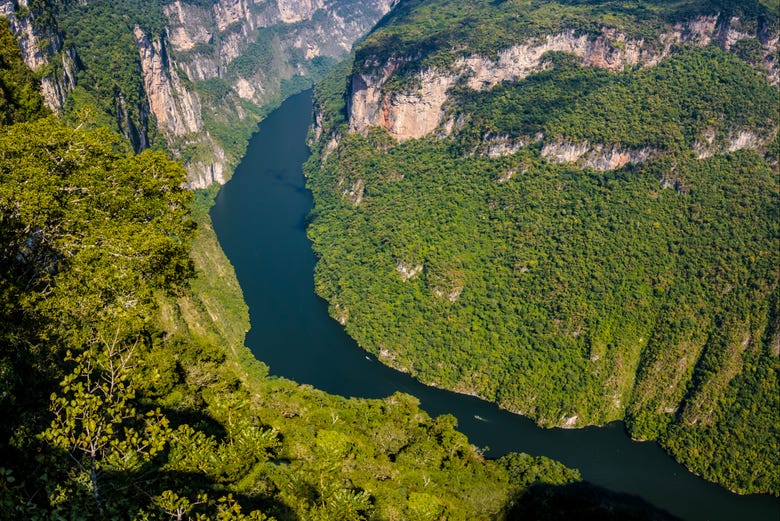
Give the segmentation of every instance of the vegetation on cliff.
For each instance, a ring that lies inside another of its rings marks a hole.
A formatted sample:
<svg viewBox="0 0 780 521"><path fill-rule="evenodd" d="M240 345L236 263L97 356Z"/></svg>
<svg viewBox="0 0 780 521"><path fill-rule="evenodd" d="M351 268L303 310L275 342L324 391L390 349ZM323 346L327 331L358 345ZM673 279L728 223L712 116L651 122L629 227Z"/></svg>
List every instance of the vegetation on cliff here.
<svg viewBox="0 0 780 521"><path fill-rule="evenodd" d="M39 95L33 73L25 66L17 43L10 31L6 20L0 18L0 124L8 124L12 122L22 122L42 116L47 112Z"/></svg>
<svg viewBox="0 0 780 521"><path fill-rule="evenodd" d="M600 36L604 27L617 27L629 39L641 40L648 45L662 47L660 36L677 22L690 19L692 15L737 17L743 24L769 23L777 29L777 15L755 1L741 2L730 0L684 0L673 2L661 0L646 0L641 2L564 0L549 2L530 0L509 0L468 2L443 0L405 0L398 5L357 48L354 61L358 72L369 71L377 63L385 63L390 57L402 59L400 68L385 88L401 90L407 87L414 73L434 67L448 67L458 58L475 54L495 58L499 51L528 40L571 31L579 35Z"/></svg>
<svg viewBox="0 0 780 521"><path fill-rule="evenodd" d="M482 396L547 425L584 425L624 418L633 437L657 440L690 469L739 492L780 492L780 401L777 317L780 185L777 176L778 92L759 67L751 37L727 52L718 47L677 46L656 66L609 72L582 66L575 57L551 52L534 75L477 92L462 82L449 91L442 121L452 122L451 130L398 144L379 126L362 133L347 133L348 66L333 74L317 91L322 140L306 168L316 201L309 232L319 257L316 274L317 289L359 343L390 365L406 369L425 382ZM414 93L420 78L412 73L434 66L444 71L456 56L487 55L526 38L567 30L596 37L610 28L651 41L684 17L714 15L752 27L777 28L777 16L756 2L530 2L509 0L501 2L406 2L357 48L351 69L368 77L392 56L407 59L382 88ZM578 145L595 150L593 163L567 158ZM641 157L603 168L611 156L641 152Z"/></svg>
<svg viewBox="0 0 780 521"><path fill-rule="evenodd" d="M133 155L130 143L105 128L67 127L41 109L40 99L31 103L2 91L13 107L39 107L14 112L0 129L0 414L0 517L12 519L318 519L483 519L507 517L513 504L531 484L561 485L578 480L578 473L548 459L515 454L490 462L458 432L453 417L428 418L412 396L397 394L383 400L344 399L267 375L265 365L253 359L242 343L249 319L234 277L206 221L208 196L183 190L184 169L157 151ZM15 50L0 47L0 76L18 74Z"/></svg>

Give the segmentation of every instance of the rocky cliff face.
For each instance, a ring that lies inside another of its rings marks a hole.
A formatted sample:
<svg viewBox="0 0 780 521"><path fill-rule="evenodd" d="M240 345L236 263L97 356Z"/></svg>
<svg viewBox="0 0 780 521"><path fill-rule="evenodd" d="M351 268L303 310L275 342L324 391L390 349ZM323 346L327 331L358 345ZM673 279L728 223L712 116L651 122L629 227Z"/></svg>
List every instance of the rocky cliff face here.
<svg viewBox="0 0 780 521"><path fill-rule="evenodd" d="M74 48L65 48L61 37L55 27L38 27L34 14L30 13L27 0L0 0L0 16L8 19L12 33L17 39L25 62L32 70L38 71L47 66L51 66L51 72L41 78L41 88L44 101L49 108L56 113L60 113L69 94L75 86L76 82L75 76L77 71L76 54ZM26 16L18 16L21 12Z"/></svg>
<svg viewBox="0 0 780 521"><path fill-rule="evenodd" d="M181 81L175 80L177 68L192 82L217 81L230 88L229 94L218 101L219 106L204 107L205 112L227 114L240 120L250 117L243 108L242 100L261 107L281 94L283 81L295 76L310 76L315 57L336 59L346 54L355 40L370 29L376 21L390 10L397 0L373 0L362 2L347 0L218 0L209 8L176 0L163 8L170 23L160 45L169 45L168 55L176 56L176 61L166 67L144 66L144 74L158 79L145 78L153 111L158 121L165 121L169 132L180 137L182 128L186 128L213 152L204 155L214 160L188 163L191 185L197 187L206 186L212 182L224 182L231 159L204 130L202 121L198 121L197 94L185 93ZM167 82L163 72L147 74L147 69L154 71L167 71ZM139 39L139 48L144 55L143 39ZM162 47L156 55L165 56Z"/></svg>
<svg viewBox="0 0 780 521"><path fill-rule="evenodd" d="M202 187L214 182L223 183L230 166L237 158L230 158L206 130L199 113L197 93L188 92L176 78L178 68L192 82L216 80L229 87L230 93L218 100L218 105L204 108L214 121L227 114L239 121L251 117L243 108L243 100L260 107L281 94L282 82L294 76L310 76L313 60L320 56L336 59L347 53L355 40L370 29L379 18L388 12L396 0L372 0L364 2L345 0L218 0L209 8L176 0L163 8L169 22L166 34L161 37L161 45L169 45L168 55L177 57L166 67L143 67L153 113L159 123L164 120L167 133L181 137L184 128L208 151L199 156L206 159L188 162L192 187ZM139 48L143 58L144 51L143 39L139 39ZM157 55L164 56L166 50L162 47ZM161 72L149 74L146 69Z"/></svg>
<svg viewBox="0 0 780 521"><path fill-rule="evenodd" d="M701 16L676 25L660 36L659 43L650 44L642 39L633 39L613 28L602 27L600 35L595 38L567 31L538 38L504 49L494 60L477 54L458 59L453 65L445 70L431 69L418 72L410 83L418 88L412 91L389 92L386 83L403 62L414 60L408 57L394 57L384 63L372 63L370 58L359 67L367 72L352 75L348 107L350 131L365 132L370 126L382 126L398 141L423 137L439 127L445 135L452 131L453 122L445 120L444 105L448 98L447 91L457 83L478 91L489 89L502 82L519 80L546 67L545 52L560 51L579 57L584 65L616 71L635 66L652 67L671 53L673 46L683 44L705 46L714 43L727 50L743 39L759 39L762 47L762 66L769 80L775 85L780 84L778 64L774 56L779 37L760 27L750 32L740 27L739 19L714 16ZM608 154L609 158L594 158L592 162L599 165L622 163L626 152ZM575 144L579 152L574 160L592 150L585 144ZM552 154L552 148L562 148L559 143L550 146L551 156L562 158L561 154Z"/></svg>
<svg viewBox="0 0 780 521"><path fill-rule="evenodd" d="M164 38L151 41L148 35L144 33L140 27L136 26L134 32L140 55L145 88L151 109L160 128L173 136L182 136L202 129L201 107L198 98L182 86L181 80L176 69L176 64L170 57L166 50Z"/></svg>
<svg viewBox="0 0 780 521"><path fill-rule="evenodd" d="M137 25L133 31L139 51L144 84L150 110L156 121L159 130L163 132L169 144L174 145L174 151L178 151L185 146L194 147L207 151L213 161L208 162L193 160L187 161L189 185L194 188L204 188L213 183L224 183L226 179L225 172L226 155L223 148L205 131L200 100L196 93L185 87L179 75L177 64L167 50L165 37L153 40Z"/></svg>
<svg viewBox="0 0 780 521"><path fill-rule="evenodd" d="M387 13L397 0L373 0L357 3L344 0L220 0L210 9L177 1L166 6L164 10L169 19L168 37L173 50L179 57L179 63L191 81L201 81L216 78L228 78L240 97L261 105L268 90L262 85L270 79L264 77L263 70L248 70L233 63L238 58L259 50L250 48L261 43L266 45L266 59L284 50L295 55L295 61L304 62L318 56L337 58L348 52L356 38L368 31L381 16ZM306 65L289 63L288 75L302 72Z"/></svg>
<svg viewBox="0 0 780 521"><path fill-rule="evenodd" d="M226 181L228 169L239 160L238 151L227 152L226 146L236 145L234 137L213 138L216 120L226 127L235 121L249 129L257 120L259 111L248 112L245 102L259 108L283 95L283 82L295 76L308 77L315 73L317 56L336 59L347 53L356 39L368 31L398 0L213 0L212 4L193 4L178 0L162 6L169 23L161 34L150 34L136 25L133 30L141 65L140 75L146 94L146 104L130 107L122 93L116 94L114 115L119 129L129 137L138 151L150 146L148 129L156 128L173 154L183 154L189 171L189 186L199 188ZM24 0L0 0L0 15L9 19L13 31L19 40L25 62L35 71L50 66L53 72L42 79L42 89L47 105L59 113L76 84L77 49L66 47L56 27L42 28ZM220 91L205 102L199 82L216 81Z"/></svg>

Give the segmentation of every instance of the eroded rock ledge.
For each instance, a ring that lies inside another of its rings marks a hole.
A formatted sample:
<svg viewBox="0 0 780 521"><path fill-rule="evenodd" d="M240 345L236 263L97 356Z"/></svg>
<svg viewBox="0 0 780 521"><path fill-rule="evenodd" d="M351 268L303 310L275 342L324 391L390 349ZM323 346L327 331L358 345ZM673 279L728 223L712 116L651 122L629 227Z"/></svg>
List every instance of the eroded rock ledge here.
<svg viewBox="0 0 780 521"><path fill-rule="evenodd" d="M684 44L704 46L714 43L727 50L737 42L747 38L758 38L761 42L764 56L763 67L768 80L775 85L780 84L780 74L773 55L778 43L778 35L768 36L758 29L757 34L747 34L736 29L739 20L735 18L726 19L716 16L701 16L675 26L658 38L660 43L651 45L642 39L632 39L615 28L603 27L599 36L593 39L570 30L536 39L510 47L500 52L495 60L479 55L474 55L459 59L447 70L429 69L418 72L411 83L420 86L412 92L388 92L385 88L387 81L405 61L414 61L413 57L393 57L383 64L368 62L361 64L366 73L353 74L348 101L349 130L355 132L366 132L371 126L380 126L398 141L423 137L438 129L445 135L452 131L453 122L444 120L445 114L443 107L448 98L448 90L459 82L476 91L489 89L502 82L520 80L545 68L544 54L553 51L564 52L579 57L584 65L616 71L635 66L649 67L654 66L671 54L674 45ZM602 160L592 159L594 164L612 163L618 164L639 151L619 151L615 150Z"/></svg>

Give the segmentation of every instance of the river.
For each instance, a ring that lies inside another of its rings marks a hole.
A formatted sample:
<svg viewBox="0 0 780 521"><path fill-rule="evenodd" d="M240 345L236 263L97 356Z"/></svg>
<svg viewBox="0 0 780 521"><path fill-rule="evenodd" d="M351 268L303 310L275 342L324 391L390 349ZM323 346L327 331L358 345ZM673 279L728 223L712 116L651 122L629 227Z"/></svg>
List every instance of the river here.
<svg viewBox="0 0 780 521"><path fill-rule="evenodd" d="M336 321L328 316L326 303L315 295L313 281L315 259L305 232L306 218L312 207L312 196L306 188L301 166L309 155L305 140L311 117L311 91L293 96L261 123L231 181L222 188L211 211L214 227L223 248L234 267L250 311L252 327L245 341L257 358L270 365L270 372L341 396L379 398L400 391L416 396L430 416L449 413L457 417L459 428L476 446L489 447L488 456L499 456L511 451L548 456L580 470L585 480L615 491L636 495L688 521L780 520L780 500L765 495L739 496L691 474L653 443L634 443L625 433L622 423L574 430L540 428L526 418L512 414L479 399L425 386L407 375L388 368L361 350Z"/></svg>

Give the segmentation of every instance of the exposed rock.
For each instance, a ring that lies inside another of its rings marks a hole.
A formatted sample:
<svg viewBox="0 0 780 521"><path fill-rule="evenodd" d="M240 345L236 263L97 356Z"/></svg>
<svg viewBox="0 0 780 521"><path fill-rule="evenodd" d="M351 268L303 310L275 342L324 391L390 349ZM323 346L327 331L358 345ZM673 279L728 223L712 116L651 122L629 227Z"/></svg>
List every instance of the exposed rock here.
<svg viewBox="0 0 780 521"><path fill-rule="evenodd" d="M44 33L33 29L34 16L31 12L27 17L20 19L16 17L16 2L9 0L2 0L0 4L0 17L4 17L9 20L12 32L17 39L24 61L31 69L35 70L49 63L49 58L61 48L61 39L58 35L50 31ZM28 7L28 0L19 0L18 4L23 7Z"/></svg>
<svg viewBox="0 0 780 521"><path fill-rule="evenodd" d="M484 155L491 158L501 157L515 154L521 149L530 144L530 139L525 136L513 140L508 134L503 136L486 136L483 141L483 145L485 150Z"/></svg>
<svg viewBox="0 0 780 521"><path fill-rule="evenodd" d="M623 149L614 145L592 144L586 141L578 143L566 140L560 140L545 143L542 149L541 155L550 161L560 163L575 163L582 168L589 168L600 171L606 171L620 168L630 163L636 164L645 162L658 154L657 150L647 147L639 149Z"/></svg>
<svg viewBox="0 0 780 521"><path fill-rule="evenodd" d="M541 156L553 162L566 163L574 163L582 156L591 150L590 142L585 141L580 143L576 143L571 141L562 141L547 143L542 148Z"/></svg>
<svg viewBox="0 0 780 521"><path fill-rule="evenodd" d="M676 191L681 194L685 194L689 191L684 179L674 174L673 170L667 174L662 175L660 181L662 188L667 189L672 188Z"/></svg>
<svg viewBox="0 0 780 521"><path fill-rule="evenodd" d="M503 174L499 177L497 181L500 183L504 183L508 181L515 175L516 171L513 169L509 169Z"/></svg>
<svg viewBox="0 0 780 521"><path fill-rule="evenodd" d="M754 133L749 131L741 130L729 139L728 146L728 150L729 152L750 148L756 149L755 148L762 144L762 140Z"/></svg>
<svg viewBox="0 0 780 521"><path fill-rule="evenodd" d="M630 163L635 164L646 162L658 152L648 147L632 150L623 150L615 146L609 147L596 146L591 150L581 163L585 167L591 168L595 170L604 171L620 168Z"/></svg>
<svg viewBox="0 0 780 521"><path fill-rule="evenodd" d="M140 128L135 123L130 116L130 111L123 92L119 92L115 99L116 103L115 108L117 125L124 136L128 138L132 144L134 150L144 150L149 147L147 129L144 125ZM141 125L145 124L148 118L148 111L146 106L140 107Z"/></svg>
<svg viewBox="0 0 780 521"><path fill-rule="evenodd" d="M713 155L715 147L714 142L716 135L714 128L706 128L702 134L702 140L698 140L693 143L693 148L696 153L698 158L702 159Z"/></svg>
<svg viewBox="0 0 780 521"><path fill-rule="evenodd" d="M484 90L504 81L522 79L544 67L542 60L544 54L551 51L565 52L582 58L585 65L613 70L621 70L625 67L641 64L646 65L655 65L669 50L659 51L652 47L646 47L643 39L630 40L623 34L612 28L605 27L598 38L591 40L585 35L577 35L571 30L554 35L547 35L544 39L510 47L499 53L497 61L489 60L481 56L472 56L456 62L456 68L468 73L467 85L474 90Z"/></svg>
<svg viewBox="0 0 780 521"><path fill-rule="evenodd" d="M219 55L220 66L227 65L240 56L241 56L248 41L251 41L245 31L247 29L242 26L238 31L222 34L220 38Z"/></svg>
<svg viewBox="0 0 780 521"><path fill-rule="evenodd" d="M710 15L705 16L700 16L684 23L682 21L675 24L671 32L663 34L660 39L663 43L665 47L680 43L688 43L699 46L705 46L710 44L716 35L716 30L718 23L718 16Z"/></svg>
<svg viewBox="0 0 780 521"><path fill-rule="evenodd" d="M184 73L190 81L201 81L221 78L233 93L226 98L219 100L220 106L205 109L242 118L246 115L239 98L260 107L279 94L281 81L297 74L306 76L308 72L305 65L290 66L289 59L295 52L309 59L318 56L341 57L349 51L355 39L362 35L395 4L397 0L368 0L354 5L334 0L219 0L211 6L198 6L180 0L165 6L164 11L169 20L168 41L176 56L175 67ZM262 28L285 26L274 33L269 52L264 57L265 65L250 71L244 64L239 68L232 67L233 61L244 56L258 38L267 36ZM211 179L224 179L228 168L227 163L209 166L202 162L189 165L191 186L199 186ZM215 147L212 139L200 140L207 151ZM212 156L216 162L225 156L221 150L215 150ZM164 112L158 103L153 113ZM173 115L165 112L166 121L170 121ZM171 82L175 81L173 73L167 73ZM193 106L199 101L194 97Z"/></svg>
<svg viewBox="0 0 780 521"><path fill-rule="evenodd" d="M198 44L207 44L211 43L214 35L211 29L212 19L209 11L180 1L176 1L163 7L164 14L169 18L168 38L172 47L178 52L191 50Z"/></svg>
<svg viewBox="0 0 780 521"><path fill-rule="evenodd" d="M704 46L716 41L726 50L739 39L761 37L766 59L767 77L777 84L777 65L772 58L776 43L777 34L770 38L757 33L750 34L734 30L735 19L723 20L715 16L702 16L674 26L672 30L661 35L658 45L650 45L642 39L631 39L615 28L603 27L599 36L593 39L570 30L536 39L504 49L495 60L477 54L457 60L447 70L427 69L416 74L411 84L417 86L413 92L384 92L383 86L403 62L413 60L413 57L391 57L385 64L367 62L359 65L362 72L353 74L348 103L350 130L364 133L371 126L381 126L399 141L425 136L438 127L445 136L452 130L453 122L443 122L443 106L447 99L447 90L460 81L473 90L487 90L502 82L519 80L548 66L542 56L551 51L565 52L580 58L584 65L616 71L635 66L652 67L670 54L674 45L687 44ZM618 163L623 159L616 157L612 160Z"/></svg>
<svg viewBox="0 0 780 521"><path fill-rule="evenodd" d="M383 67L365 75L361 74L353 74L351 81L351 93L348 103L349 122L351 131L365 131L371 126L377 125L381 121L386 121L388 109L382 107L382 103L392 103L383 94L381 88L392 75L402 64L410 59L395 59L390 60Z"/></svg>
<svg viewBox="0 0 780 521"><path fill-rule="evenodd" d="M439 298L446 297L447 300L451 302L456 302L463 290L463 287L456 287L447 292L438 288L433 290L433 295Z"/></svg>
<svg viewBox="0 0 780 521"><path fill-rule="evenodd" d="M362 202L363 196L365 192L365 188L364 183L362 179L357 179L350 188L344 191L342 195L348 199L353 206L358 206Z"/></svg>
<svg viewBox="0 0 780 521"><path fill-rule="evenodd" d="M576 413L571 416L563 416L561 422L561 428L568 429L574 428L577 426L578 416Z"/></svg>
<svg viewBox="0 0 780 521"><path fill-rule="evenodd" d="M338 139L334 136L328 141L323 149L321 161L323 165L327 160L331 153L338 148Z"/></svg>
<svg viewBox="0 0 780 521"><path fill-rule="evenodd" d="M194 138L200 141L201 149L208 151L207 155L209 161L192 161L186 164L189 173L187 185L192 189L203 189L214 183L223 184L227 181L228 177L227 166L227 159L224 151L220 146L216 144L208 133L199 134Z"/></svg>
<svg viewBox="0 0 780 521"><path fill-rule="evenodd" d="M311 18L315 11L325 6L323 0L277 0L277 3L281 19L285 23L293 23Z"/></svg>
<svg viewBox="0 0 780 521"><path fill-rule="evenodd" d="M254 99L256 95L263 93L263 88L259 85L254 85L250 83L250 82L243 78L239 78L236 82L235 89L238 95L243 99L250 100Z"/></svg>
<svg viewBox="0 0 780 521"><path fill-rule="evenodd" d="M362 35L395 4L398 0L369 0L354 4L333 0L218 0L211 5L195 4L177 0L162 6L169 25L161 35L148 35L138 26L133 31L139 51L148 106L130 107L120 92L114 101L117 125L132 141L137 151L149 146L147 134L148 119L152 115L174 154L188 146L197 150L197 158L187 163L190 187L204 187L213 182L225 182L231 160L205 129L199 96L185 83L223 78L231 92L219 100L220 106L206 109L242 119L248 116L239 99L247 100L256 105L264 105L270 96L278 96L280 82L297 74L309 74L304 66L290 67L288 53L300 52L309 59L318 56L340 57L349 51L354 40ZM77 57L74 49L62 49L62 39L55 28L43 29L33 27L33 13L20 20L15 17L17 6L28 7L28 0L0 0L0 17L8 17L13 34L17 37L26 64L34 70L53 63L55 73L41 79L41 88L47 106L59 112L75 86ZM228 70L231 63L243 55L259 37L258 29L285 24L285 29L276 32L269 70L243 71L243 75Z"/></svg>
<svg viewBox="0 0 780 521"><path fill-rule="evenodd" d="M396 267L396 269L401 275L402 280L408 280L417 277L421 273L423 269L423 265L411 265L406 263L402 261L399 261Z"/></svg>
<svg viewBox="0 0 780 521"><path fill-rule="evenodd" d="M723 24L719 36L720 46L726 50L728 50L736 43L741 40L755 37L755 35L747 32L740 31L737 27L740 21L739 17L732 17L727 24Z"/></svg>
<svg viewBox="0 0 780 521"><path fill-rule="evenodd" d="M47 106L55 113L61 113L68 95L74 88L77 69L76 55L74 49L63 49L62 38L53 27L39 28L33 28L34 16L33 12L23 19L16 18L17 4L22 7L28 7L28 0L0 0L0 16L8 19L11 31L17 39L21 52L23 61L30 69L37 71L50 63L54 65L53 72L41 79L41 93Z"/></svg>
<svg viewBox="0 0 780 521"><path fill-rule="evenodd" d="M730 132L724 141L717 140L713 129L706 129L702 135L701 139L694 142L693 148L698 158L702 159L710 157L718 153L729 152L746 149L761 150L772 139L769 137L762 137L751 131L743 129L735 129Z"/></svg>
<svg viewBox="0 0 780 521"><path fill-rule="evenodd" d="M224 31L234 24L249 24L249 28L253 30L257 27L256 19L252 14L252 6L255 2L251 0L220 0L213 6L214 18L219 31Z"/></svg>
<svg viewBox="0 0 780 521"><path fill-rule="evenodd" d="M41 92L47 106L56 113L60 113L65 105L68 96L75 87L76 83L76 74L78 70L76 63L76 54L75 50L71 48L61 49L59 53L51 58L53 62L57 64L54 68L55 72L51 76L46 76L41 79Z"/></svg>
<svg viewBox="0 0 780 521"><path fill-rule="evenodd" d="M180 136L190 133L197 132L202 129L201 108L197 96L185 89L178 75L174 62L166 51L164 41L160 39L152 41L139 26L135 26L134 33L139 50L145 88L152 113L155 117L158 125L164 132L173 136Z"/></svg>
<svg viewBox="0 0 780 521"><path fill-rule="evenodd" d="M382 103L379 124L386 129L397 139L401 141L430 133L438 126L442 113L441 109L447 98L446 91L454 85L457 78L453 76L439 76L431 70L421 74L421 89L415 94L400 94L389 99L389 103Z"/></svg>
<svg viewBox="0 0 780 521"><path fill-rule="evenodd" d="M343 326L347 323L349 316L349 312L348 308L344 307L337 303L332 306L332 314L337 321Z"/></svg>
<svg viewBox="0 0 780 521"><path fill-rule="evenodd" d="M222 183L226 182L227 158L224 151L211 137L205 129L201 113L201 104L197 94L187 89L179 76L177 64L167 51L165 39L161 38L153 41L136 25L134 32L139 51L145 88L150 109L157 122L158 127L166 136L174 151L183 146L195 147L201 152L198 157L187 162L186 166L189 174L187 184L190 188L204 188L213 183Z"/></svg>

